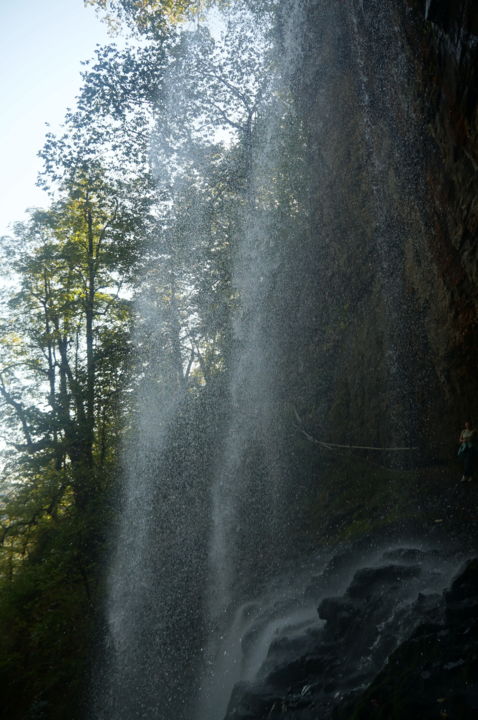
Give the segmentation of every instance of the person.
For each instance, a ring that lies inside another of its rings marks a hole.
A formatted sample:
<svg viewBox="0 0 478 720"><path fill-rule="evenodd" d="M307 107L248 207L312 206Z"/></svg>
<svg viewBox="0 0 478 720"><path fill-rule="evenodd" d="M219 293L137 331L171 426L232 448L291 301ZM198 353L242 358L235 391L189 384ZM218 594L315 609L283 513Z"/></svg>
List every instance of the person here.
<svg viewBox="0 0 478 720"><path fill-rule="evenodd" d="M460 446L458 452L458 456L464 461L464 473L461 479L462 482L472 480L474 468L475 450L474 443L476 434L476 430L472 426L471 420L469 420L464 423L464 428L461 432L459 440Z"/></svg>

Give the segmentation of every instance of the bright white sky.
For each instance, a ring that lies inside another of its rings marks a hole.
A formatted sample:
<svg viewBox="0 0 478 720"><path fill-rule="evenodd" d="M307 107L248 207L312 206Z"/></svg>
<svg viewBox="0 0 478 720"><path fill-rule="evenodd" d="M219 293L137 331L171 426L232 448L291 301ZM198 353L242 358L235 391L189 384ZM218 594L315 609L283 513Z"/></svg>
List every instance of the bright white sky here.
<svg viewBox="0 0 478 720"><path fill-rule="evenodd" d="M106 27L97 17L93 9L84 7L83 0L0 0L0 26L2 30L0 49L0 96L1 100L0 127L0 235L7 233L9 223L23 219L26 207L47 206L47 197L35 184L40 162L36 156L43 144L47 122L55 130L62 121L66 108L72 105L81 83L81 60L92 58L96 45L111 42Z"/></svg>

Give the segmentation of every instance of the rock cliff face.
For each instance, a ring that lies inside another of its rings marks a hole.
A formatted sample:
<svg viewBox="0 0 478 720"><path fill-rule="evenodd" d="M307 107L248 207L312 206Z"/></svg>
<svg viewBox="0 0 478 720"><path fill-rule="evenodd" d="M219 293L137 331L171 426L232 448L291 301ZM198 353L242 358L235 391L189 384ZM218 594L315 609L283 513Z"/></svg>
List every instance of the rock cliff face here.
<svg viewBox="0 0 478 720"><path fill-rule="evenodd" d="M405 445L420 447L419 459L452 458L454 440L465 416L477 413L478 377L475 369L478 352L478 258L476 240L478 225L478 10L471 1L369 0L346 5L325 0L305 1L304 63L295 84L295 100L307 145L309 227L300 240L303 259L292 262L288 286L298 275L303 279L296 291L295 327L301 331L301 348L290 348L288 373L295 400L313 434L340 442L382 446ZM320 389L315 410L310 410L310 377Z"/></svg>
<svg viewBox="0 0 478 720"><path fill-rule="evenodd" d="M439 382L439 401L432 419L442 434L452 430L450 420L457 425L468 414L475 415L477 407L477 376L475 371L477 354L478 270L477 236L478 225L478 7L472 1L431 0L431 2L410 2L402 24L416 80L417 108L425 124L424 131L426 150L424 161L425 198L427 205L427 225L414 252L408 247L406 270L408 282L424 319L424 331L429 345L435 375ZM442 411L448 420L440 422L439 417Z"/></svg>

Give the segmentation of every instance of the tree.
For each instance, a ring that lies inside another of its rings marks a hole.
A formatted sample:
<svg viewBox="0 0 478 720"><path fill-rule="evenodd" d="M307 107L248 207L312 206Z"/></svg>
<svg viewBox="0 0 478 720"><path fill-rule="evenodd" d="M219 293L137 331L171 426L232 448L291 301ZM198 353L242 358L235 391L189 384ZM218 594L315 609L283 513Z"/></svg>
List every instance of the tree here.
<svg viewBox="0 0 478 720"><path fill-rule="evenodd" d="M158 41L124 51L108 48L98 53L96 63L85 72L85 84L79 99L79 112L69 115L75 127L86 127L96 113L103 125L118 128L134 151L127 153L124 165L127 173L131 157L145 159L144 127L150 129L149 155L157 188L156 221L144 258L145 275L144 302L157 310L148 312L163 329L146 329L147 323L141 323L147 339L153 333L162 347L163 372L168 357L167 377L184 389L188 383L206 382L213 368L223 367L229 328L229 313L234 301L230 283L231 248L238 230L251 157L251 137L265 83L261 76L265 41L247 13L238 8L229 19L224 40L215 40L204 26L178 34L171 30ZM56 142L61 150L72 142L54 140L48 148L50 157L56 153ZM138 128L143 128L137 150L135 138ZM91 156L93 145L81 140Z"/></svg>
<svg viewBox="0 0 478 720"><path fill-rule="evenodd" d="M36 716L45 701L58 710L43 710L53 718L68 715L68 703L53 697L78 674L74 660L87 657L86 642L69 647L64 630L70 620L81 634L89 635L96 599L98 551L103 547L108 491L117 478L119 442L138 427L134 397L147 394L154 411L159 401L178 409L177 415L162 422L165 436L174 435L173 445L157 450L153 430L151 452L163 469L162 485L178 483L177 467L190 495L181 520L187 526L193 504L199 516L208 500L207 483L214 456L196 448L216 446L226 410L224 390L232 346L231 314L240 299L230 277L233 258L250 201L248 180L254 136L268 89L262 72L265 38L257 45L254 28L239 7L231 14L225 40L219 41L199 23L181 29L171 24L191 10L192 3L100 1L95 4L111 11L118 9L150 34L138 47L99 49L94 60L85 66L84 81L75 109L68 111L60 134L49 134L41 155L45 163L41 181L53 198L48 210L34 212L29 222L17 226L14 239L4 242L3 260L17 280L3 292L1 324L0 410L9 426L9 448L2 489L0 528L0 581L6 600L0 603L0 617L11 630L3 637L4 683L15 688L6 705L13 714L14 696L23 698L18 717ZM26 663L32 646L43 667ZM48 637L57 633L61 640L46 651ZM168 522L158 530L158 538L167 538ZM161 504L163 498L159 487L152 501Z"/></svg>
<svg viewBox="0 0 478 720"><path fill-rule="evenodd" d="M96 430L108 396L118 391L127 366L127 343L122 358L120 349L112 353L112 337L124 335L130 321L129 301L120 295L121 289L127 285L137 259L135 245L131 238L135 229L129 208L116 197L108 198L104 185L85 179L72 192L71 198L57 202L49 212L36 212L28 225L17 228L18 247L14 268L19 274L20 288L5 305L5 322L16 328L14 336L6 328L2 339L5 352L0 389L10 421L15 420L21 429L24 442L17 445L32 455L39 452L54 459L55 469L60 470L68 462L75 501L85 507L91 494L98 456ZM100 378L108 381L112 387L101 387Z"/></svg>

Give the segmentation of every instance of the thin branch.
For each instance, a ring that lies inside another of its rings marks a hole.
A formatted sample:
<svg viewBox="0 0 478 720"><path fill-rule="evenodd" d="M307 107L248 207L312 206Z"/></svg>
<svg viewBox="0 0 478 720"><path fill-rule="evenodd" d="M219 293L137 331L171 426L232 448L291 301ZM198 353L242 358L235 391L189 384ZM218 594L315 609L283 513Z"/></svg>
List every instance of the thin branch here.
<svg viewBox="0 0 478 720"><path fill-rule="evenodd" d="M228 125L235 128L241 132L246 131L243 125L232 120L231 120L224 110L215 102L211 102L211 104L223 118Z"/></svg>
<svg viewBox="0 0 478 720"><path fill-rule="evenodd" d="M111 296L109 300L105 304L105 308L102 312L97 311L95 316L106 316L107 312L111 306L118 298L122 287L124 283L124 280L121 280L117 286L115 294ZM102 288L98 288L98 292L99 290Z"/></svg>
<svg viewBox="0 0 478 720"><path fill-rule="evenodd" d="M28 423L25 409L22 404L15 400L12 395L7 389L4 382L3 376L0 373L0 393L3 397L6 403L15 410L15 413L20 421L27 445L28 449L33 448L33 443Z"/></svg>
<svg viewBox="0 0 478 720"><path fill-rule="evenodd" d="M1 529L0 534L0 544L2 546L10 532L23 527L27 527L30 528L38 523L39 518L44 514L52 515L53 512L60 501L65 491L70 484L69 482L63 482L49 504L46 508L42 507L35 511L29 520L17 521L7 526L0 526Z"/></svg>
<svg viewBox="0 0 478 720"><path fill-rule="evenodd" d="M240 99L248 111L252 108L251 107L250 98L242 92L234 85L228 81L222 76L211 72L207 73L207 72L203 74L207 77L215 79L222 83L225 86L239 99Z"/></svg>

